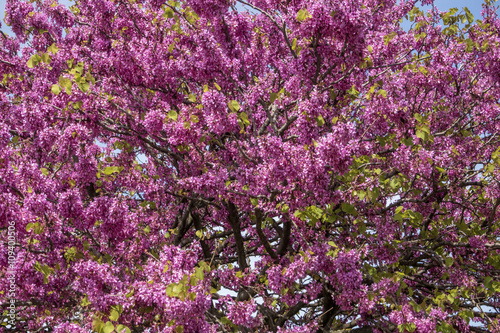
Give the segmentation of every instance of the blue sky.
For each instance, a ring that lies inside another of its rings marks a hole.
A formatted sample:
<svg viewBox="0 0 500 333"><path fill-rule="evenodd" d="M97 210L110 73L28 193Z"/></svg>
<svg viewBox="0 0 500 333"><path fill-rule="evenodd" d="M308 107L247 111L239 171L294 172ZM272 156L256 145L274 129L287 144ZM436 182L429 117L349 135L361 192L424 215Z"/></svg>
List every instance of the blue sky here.
<svg viewBox="0 0 500 333"><path fill-rule="evenodd" d="M475 18L479 18L481 9L482 9L481 5L482 1L478 0L435 0L436 6L442 11L443 11L449 8L456 7L460 9L463 7L467 7L473 14ZM2 25L1 29L5 32L10 33L10 31L3 21L5 10L5 4L6 0L0 0L0 15L2 19ZM59 2L69 5L73 2L69 0L59 0Z"/></svg>
<svg viewBox="0 0 500 333"><path fill-rule="evenodd" d="M445 11L450 8L458 8L460 11L463 7L467 7L472 13L476 19L481 17L482 3L484 2L481 0L435 0L434 2L440 11ZM430 8L428 5L426 8Z"/></svg>

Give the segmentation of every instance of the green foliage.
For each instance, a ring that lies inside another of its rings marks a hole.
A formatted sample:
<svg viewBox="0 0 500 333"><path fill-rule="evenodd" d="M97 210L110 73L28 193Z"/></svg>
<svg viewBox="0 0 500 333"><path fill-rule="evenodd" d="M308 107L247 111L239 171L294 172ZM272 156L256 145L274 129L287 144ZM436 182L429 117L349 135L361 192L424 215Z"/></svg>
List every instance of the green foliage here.
<svg viewBox="0 0 500 333"><path fill-rule="evenodd" d="M308 9L302 9L298 11L296 17L297 21L302 22L306 20L307 19L312 17L307 10Z"/></svg>

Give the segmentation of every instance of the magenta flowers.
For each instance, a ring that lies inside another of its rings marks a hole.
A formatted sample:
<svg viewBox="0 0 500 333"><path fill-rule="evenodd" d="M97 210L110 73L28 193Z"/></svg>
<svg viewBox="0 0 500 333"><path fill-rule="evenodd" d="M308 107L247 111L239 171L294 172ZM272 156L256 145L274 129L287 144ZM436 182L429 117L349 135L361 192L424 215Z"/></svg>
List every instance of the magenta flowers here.
<svg viewBox="0 0 500 333"><path fill-rule="evenodd" d="M16 37L0 34L0 306L2 312L0 332L201 332L380 332L500 332L500 144L500 23L492 2L485 1L481 18L474 18L467 8L421 12L416 1L274 0L79 0L69 8L53 0L7 0L5 21ZM404 19L411 24L410 30L400 27Z"/></svg>

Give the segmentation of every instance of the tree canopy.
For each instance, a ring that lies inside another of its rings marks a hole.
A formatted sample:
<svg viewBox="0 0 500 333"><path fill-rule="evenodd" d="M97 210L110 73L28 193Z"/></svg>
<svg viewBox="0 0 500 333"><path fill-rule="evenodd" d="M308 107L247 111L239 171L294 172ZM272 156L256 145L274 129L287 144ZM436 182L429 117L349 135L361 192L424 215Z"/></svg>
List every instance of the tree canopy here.
<svg viewBox="0 0 500 333"><path fill-rule="evenodd" d="M186 332L318 332L500 332L500 144L500 23L493 2L485 1L481 18L475 18L467 8L423 12L419 6L431 1L362 0L78 0L69 8L53 0L7 0L5 22L16 36L0 35L0 281L1 332ZM9 266L15 273L15 319L9 316ZM16 245L8 246L9 225L15 225ZM14 251L17 259L10 267L7 259Z"/></svg>

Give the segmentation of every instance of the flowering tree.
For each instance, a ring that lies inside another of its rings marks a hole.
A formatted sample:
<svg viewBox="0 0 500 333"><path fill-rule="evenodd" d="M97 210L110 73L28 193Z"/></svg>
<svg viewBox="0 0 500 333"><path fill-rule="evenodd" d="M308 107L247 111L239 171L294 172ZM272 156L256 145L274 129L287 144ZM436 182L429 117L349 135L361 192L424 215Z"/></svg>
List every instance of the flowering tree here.
<svg viewBox="0 0 500 333"><path fill-rule="evenodd" d="M482 18L476 21L468 9L422 12L415 1L377 0L187 0L179 2L156 0L78 0L70 9L53 0L7 0L6 21L16 36L0 35L0 239L2 332L345 332L500 332L500 211L500 84L500 23L489 0L483 6ZM401 28L404 19L412 28Z"/></svg>

